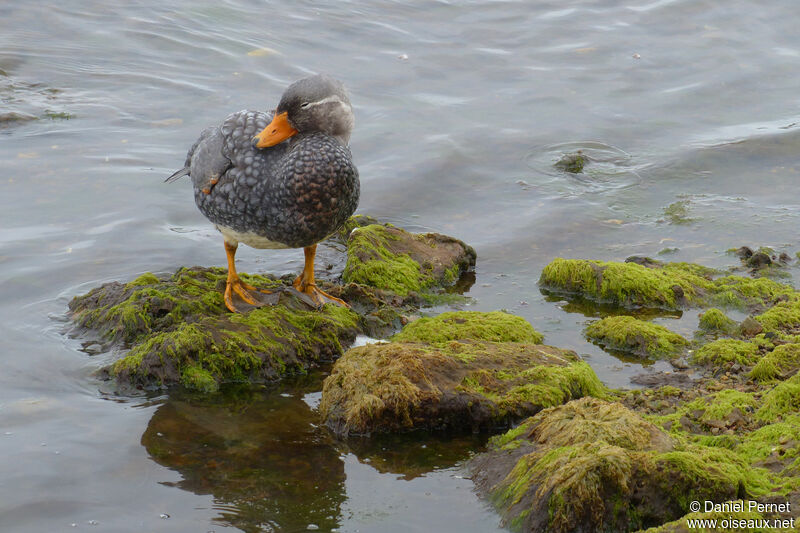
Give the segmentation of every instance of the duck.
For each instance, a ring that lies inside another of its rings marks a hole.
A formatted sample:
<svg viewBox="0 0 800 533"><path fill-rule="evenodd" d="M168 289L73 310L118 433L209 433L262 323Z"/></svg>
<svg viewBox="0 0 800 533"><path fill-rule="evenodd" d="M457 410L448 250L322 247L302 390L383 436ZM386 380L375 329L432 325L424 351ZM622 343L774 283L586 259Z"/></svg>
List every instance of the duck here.
<svg viewBox="0 0 800 533"><path fill-rule="evenodd" d="M236 272L235 256L239 243L258 249L303 248L305 260L303 269L291 285L304 299L318 309L328 302L349 308L347 303L322 291L315 283L314 262L318 243L337 231L357 209L360 193L359 173L352 160L349 142L354 125L353 109L343 83L323 73L297 80L287 87L274 111L243 110L231 114L219 125L206 128L189 150L183 168L166 178L165 182L173 182L184 176L191 178L196 206L222 235L227 259L227 279L223 297L226 306L233 314L247 310L234 302L234 293L251 306L268 305L259 294L273 294L270 290L257 288L243 281Z"/></svg>

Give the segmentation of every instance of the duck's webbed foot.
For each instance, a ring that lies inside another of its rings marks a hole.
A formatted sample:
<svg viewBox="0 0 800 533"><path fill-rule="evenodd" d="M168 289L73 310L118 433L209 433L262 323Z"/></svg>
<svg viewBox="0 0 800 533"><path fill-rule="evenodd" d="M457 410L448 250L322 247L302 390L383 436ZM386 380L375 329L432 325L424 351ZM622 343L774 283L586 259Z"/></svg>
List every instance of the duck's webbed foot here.
<svg viewBox="0 0 800 533"><path fill-rule="evenodd" d="M236 272L234 259L237 246L225 241L226 254L228 259L228 272L224 297L226 307L232 312L243 312L244 310L237 308L233 300L233 293L237 294L243 301L252 306L259 307L273 304L256 297L253 293L274 294L269 290L257 288L241 280Z"/></svg>
<svg viewBox="0 0 800 533"><path fill-rule="evenodd" d="M303 276L302 274L293 282L293 287L299 292L305 295L311 299L317 307L320 307L327 303L333 303L343 307L350 308L350 305L344 301L325 292L318 288L314 282L309 283L303 281Z"/></svg>
<svg viewBox="0 0 800 533"><path fill-rule="evenodd" d="M227 308L232 312L243 312L243 310L236 307L233 301L233 293L237 294L243 301L252 306L259 307L266 305L270 305L270 303L257 298L253 293L273 294L273 292L265 289L259 289L244 282L235 274L233 278L229 274L224 295L224 300Z"/></svg>
<svg viewBox="0 0 800 533"><path fill-rule="evenodd" d="M314 273L314 263L316 244L308 247L304 248L305 256L305 264L303 272L294 280L293 285L294 289L310 298L313 303L318 307L322 307L325 303L331 303L348 308L351 307L345 301L330 295L318 288L315 282Z"/></svg>

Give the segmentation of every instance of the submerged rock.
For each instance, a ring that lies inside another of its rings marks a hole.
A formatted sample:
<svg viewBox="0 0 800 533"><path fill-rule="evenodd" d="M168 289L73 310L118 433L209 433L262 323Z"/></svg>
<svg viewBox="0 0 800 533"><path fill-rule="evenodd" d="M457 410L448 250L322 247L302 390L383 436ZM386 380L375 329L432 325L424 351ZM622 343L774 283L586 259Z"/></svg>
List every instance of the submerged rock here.
<svg viewBox="0 0 800 533"><path fill-rule="evenodd" d="M587 160L587 158L580 149L573 153L564 154L553 166L557 169L574 174L582 173Z"/></svg>
<svg viewBox="0 0 800 533"><path fill-rule="evenodd" d="M455 312L442 315L418 326L411 324L397 335L398 342L369 345L351 349L335 363L330 376L325 380L320 411L327 426L339 436L425 428L484 429L498 427L547 407L587 395L605 395L604 388L590 367L573 352L532 343L542 338L524 320L502 313ZM515 324L505 332L494 327L500 324Z"/></svg>
<svg viewBox="0 0 800 533"><path fill-rule="evenodd" d="M503 517L503 522L514 530L528 532L629 531L661 524L684 515L690 501L711 499L719 501L764 495L769 491L769 475L765 470L754 468L731 450L689 444L676 440L622 405L593 398L584 398L541 412L507 433L491 440L488 452L476 456L470 464L478 490L497 506Z"/></svg>

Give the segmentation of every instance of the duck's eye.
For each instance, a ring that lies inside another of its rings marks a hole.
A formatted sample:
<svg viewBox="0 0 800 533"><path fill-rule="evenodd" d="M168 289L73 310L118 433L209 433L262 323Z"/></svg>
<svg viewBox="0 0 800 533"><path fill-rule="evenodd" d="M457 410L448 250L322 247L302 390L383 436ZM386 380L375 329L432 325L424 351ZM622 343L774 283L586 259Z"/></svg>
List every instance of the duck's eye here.
<svg viewBox="0 0 800 533"><path fill-rule="evenodd" d="M308 102L303 102L300 107L303 109L305 109L309 107L310 105L310 103Z"/></svg>

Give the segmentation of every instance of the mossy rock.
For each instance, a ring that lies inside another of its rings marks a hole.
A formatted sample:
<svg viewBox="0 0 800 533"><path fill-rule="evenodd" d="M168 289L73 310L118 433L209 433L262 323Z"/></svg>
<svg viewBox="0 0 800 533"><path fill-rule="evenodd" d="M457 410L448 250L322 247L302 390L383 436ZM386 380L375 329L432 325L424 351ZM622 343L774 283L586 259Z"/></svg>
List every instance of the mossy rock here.
<svg viewBox="0 0 800 533"><path fill-rule="evenodd" d="M795 334L800 332L800 296L794 296L787 301L781 302L772 307L761 314L754 317L757 322L768 332L777 332Z"/></svg>
<svg viewBox="0 0 800 533"><path fill-rule="evenodd" d="M663 524L684 515L691 500L722 501L767 495L774 487L770 472L752 466L731 450L689 444L673 438L622 405L593 398L583 398L560 406L544 410L509 432L490 441L488 451L473 458L470 463L477 489L498 508L505 524L513 530L526 532L631 531Z"/></svg>
<svg viewBox="0 0 800 533"><path fill-rule="evenodd" d="M737 323L728 317L720 310L716 308L710 308L700 315L699 320L699 328L702 332L707 333L730 335L734 333L737 329Z"/></svg>
<svg viewBox="0 0 800 533"><path fill-rule="evenodd" d="M606 349L622 352L646 359L661 359L673 357L681 353L690 343L680 335L671 331L663 326L629 316L613 316L601 319L589 325L585 330L586 337Z"/></svg>
<svg viewBox="0 0 800 533"><path fill-rule="evenodd" d="M180 383L190 388L206 391L216 390L221 382L260 381L273 380L287 373L302 371L322 361L330 361L342 354L358 333L358 316L350 310L329 304L317 312L295 298L282 293L278 305L256 308L244 314L232 314L225 308L222 296L226 277L224 268L180 268L172 277L162 278L148 273L127 284L108 283L72 300L69 305L73 321L81 327L94 329L107 343L121 343L131 348L127 355L102 371L122 384L139 388L158 388ZM256 286L275 290L283 287L281 281L266 277L241 274L242 278Z"/></svg>
<svg viewBox="0 0 800 533"><path fill-rule="evenodd" d="M537 344L543 342L543 336L538 332L524 319L515 315L499 311L489 312L474 312L460 311L442 313L436 316L421 318L409 324L393 337L392 341L419 342L436 344L456 340L484 340L496 342L525 342Z"/></svg>
<svg viewBox="0 0 800 533"><path fill-rule="evenodd" d="M754 365L758 359L758 354L760 348L758 342L726 338L716 340L702 346L691 355L690 360L694 364L720 367L728 363L736 363L740 365L749 366Z"/></svg>
<svg viewBox="0 0 800 533"><path fill-rule="evenodd" d="M784 344L776 346L772 351L761 357L753 368L750 373L750 377L762 381L767 381L777 379L785 379L796 373L800 368L800 344L791 343L793 344Z"/></svg>
<svg viewBox="0 0 800 533"><path fill-rule="evenodd" d="M645 266L632 262L608 262L557 258L544 268L539 281L541 288L546 291L629 308L653 308L674 310L712 305L742 309L767 307L796 293L792 287L763 278L753 279L736 276L714 277L720 274L715 270L695 264L683 263L668 263Z"/></svg>
<svg viewBox="0 0 800 533"><path fill-rule="evenodd" d="M347 261L342 280L393 292L400 296L429 291L435 286L454 283L463 272L474 266L476 257L475 250L458 239L435 233L414 234L390 225L373 224L354 228L350 233L347 243Z"/></svg>
<svg viewBox="0 0 800 533"><path fill-rule="evenodd" d="M590 367L573 352L530 342L497 342L498 331L492 327L492 321L518 322L508 316L460 312L446 314L439 322L443 324L440 336L431 335L426 323L415 327L413 323L397 336L408 341L369 345L351 349L336 362L324 385L320 411L327 426L339 436L408 430L418 428L475 430L507 426L509 422L572 399L588 395L604 396L607 392ZM523 340L540 338L533 329L515 324L515 329L505 334ZM480 316L489 316L489 327L475 327Z"/></svg>
<svg viewBox="0 0 800 533"><path fill-rule="evenodd" d="M756 412L756 418L762 421L769 422L779 421L796 414L800 409L800 374L795 374L794 376L780 383L765 393L761 400L761 406Z"/></svg>

